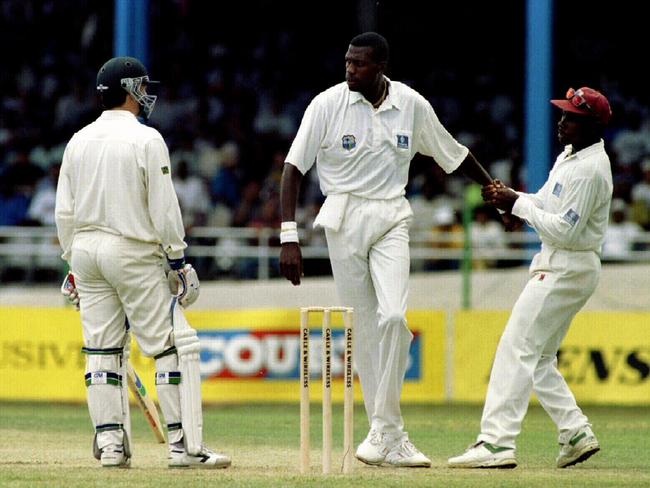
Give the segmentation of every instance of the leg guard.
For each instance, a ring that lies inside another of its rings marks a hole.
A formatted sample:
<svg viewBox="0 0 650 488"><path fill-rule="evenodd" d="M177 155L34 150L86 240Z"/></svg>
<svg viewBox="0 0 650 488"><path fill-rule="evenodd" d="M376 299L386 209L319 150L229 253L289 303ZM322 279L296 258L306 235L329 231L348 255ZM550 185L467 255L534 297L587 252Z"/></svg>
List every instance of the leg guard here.
<svg viewBox="0 0 650 488"><path fill-rule="evenodd" d="M179 442L183 439L183 435L181 413L181 403L179 391L179 387L181 380L181 374L179 370L177 353L175 348L171 348L156 357L156 387L160 406L167 426L169 445Z"/></svg>
<svg viewBox="0 0 650 488"><path fill-rule="evenodd" d="M186 451L191 455L198 455L202 448L202 410L200 364L200 345L196 331L189 324L185 318L181 308L175 304L175 299L172 308L173 338L178 357L178 364L181 375L179 391L181 410L181 418Z"/></svg>
<svg viewBox="0 0 650 488"><path fill-rule="evenodd" d="M131 341L131 337L127 332L126 343L124 347L120 370L120 374L122 375L122 400L124 416L124 422L123 422L126 441L125 442L125 453L127 457L131 457L130 441L132 432L131 427L130 407L127 369L127 364L130 357Z"/></svg>
<svg viewBox="0 0 650 488"><path fill-rule="evenodd" d="M84 348L84 352L88 354L85 378L89 411L95 430L95 434L93 442L93 453L96 458L100 460L102 450L110 444L123 445L126 458L131 457L128 431L124 425L129 423L128 414L128 397L123 386L126 381L122 352L122 348L100 349L90 349Z"/></svg>

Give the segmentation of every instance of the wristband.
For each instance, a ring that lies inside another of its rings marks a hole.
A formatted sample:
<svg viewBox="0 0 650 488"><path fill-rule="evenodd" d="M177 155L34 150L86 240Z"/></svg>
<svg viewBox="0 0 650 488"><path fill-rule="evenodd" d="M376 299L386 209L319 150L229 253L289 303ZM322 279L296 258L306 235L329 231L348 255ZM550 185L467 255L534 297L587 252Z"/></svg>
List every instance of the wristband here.
<svg viewBox="0 0 650 488"><path fill-rule="evenodd" d="M293 221L286 221L281 223L281 231L293 230L297 230L297 222Z"/></svg>
<svg viewBox="0 0 650 488"><path fill-rule="evenodd" d="M184 258L174 259L168 259L168 263L171 269L176 271L182 269L185 264L185 258L183 257Z"/></svg>
<svg viewBox="0 0 650 488"><path fill-rule="evenodd" d="M281 222L280 242L281 244L288 243L299 243L298 233L297 228L297 223L294 221Z"/></svg>

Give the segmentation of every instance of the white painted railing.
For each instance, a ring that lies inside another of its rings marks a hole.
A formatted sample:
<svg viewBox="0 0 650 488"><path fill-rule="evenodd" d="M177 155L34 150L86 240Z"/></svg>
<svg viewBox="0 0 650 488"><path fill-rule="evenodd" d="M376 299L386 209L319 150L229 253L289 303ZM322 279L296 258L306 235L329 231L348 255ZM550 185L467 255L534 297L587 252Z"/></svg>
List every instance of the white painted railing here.
<svg viewBox="0 0 650 488"><path fill-rule="evenodd" d="M242 267L242 261L247 270L242 277L247 278L267 279L277 273L277 260L279 255L278 230L269 228L228 228L198 227L190 230L186 239L189 245L187 254L201 272L208 268L208 275ZM9 268L24 270L24 281L33 281L37 269L64 270L65 266L60 257L61 252L54 227L0 227L0 273ZM414 266L420 269L437 262L458 262L463 259L463 232L452 232L412 231L411 236L411 258ZM529 261L539 246L538 236L531 232L503 233L503 245L472 248L472 260L490 262L492 266L508 262L514 263ZM328 254L323 234L319 232L308 233L301 231L302 254L306 262L310 260L327 260ZM641 262L650 262L650 232L642 234L635 244L635 248L624 261Z"/></svg>

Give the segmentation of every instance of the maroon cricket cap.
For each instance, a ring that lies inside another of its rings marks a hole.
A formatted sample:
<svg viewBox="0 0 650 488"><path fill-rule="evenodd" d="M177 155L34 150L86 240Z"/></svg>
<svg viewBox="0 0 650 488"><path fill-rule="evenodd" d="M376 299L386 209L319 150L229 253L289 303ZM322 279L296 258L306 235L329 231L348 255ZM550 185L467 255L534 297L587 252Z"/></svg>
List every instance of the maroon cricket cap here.
<svg viewBox="0 0 650 488"><path fill-rule="evenodd" d="M603 125L607 124L611 117L612 113L609 102L603 94L589 87L583 87L577 90L570 87L566 94L566 99L552 99L551 103L565 111L581 114L598 118Z"/></svg>

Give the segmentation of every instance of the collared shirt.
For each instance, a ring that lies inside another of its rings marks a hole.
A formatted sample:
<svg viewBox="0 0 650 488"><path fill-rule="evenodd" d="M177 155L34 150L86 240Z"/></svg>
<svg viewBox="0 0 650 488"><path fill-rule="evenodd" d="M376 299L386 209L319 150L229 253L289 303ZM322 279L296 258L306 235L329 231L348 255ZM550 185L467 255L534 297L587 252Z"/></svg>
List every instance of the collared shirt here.
<svg viewBox="0 0 650 488"><path fill-rule="evenodd" d="M172 182L168 149L159 131L140 123L131 112L119 110L107 110L95 121L77 132L67 144L63 158L57 189L55 215L59 239L64 252L62 258L69 261L72 243L75 233L92 230L98 230L140 241L160 244L171 259L183 257L185 247L184 229L177 197Z"/></svg>
<svg viewBox="0 0 650 488"><path fill-rule="evenodd" d="M572 154L570 145L559 155L550 173L547 181L536 194L520 194L513 207L512 213L526 221L537 231L543 244L562 249L581 251L593 251L600 253L608 223L613 187L610 161L605 151L603 140Z"/></svg>
<svg viewBox="0 0 650 488"><path fill-rule="evenodd" d="M431 157L448 173L453 172L467 156L468 149L456 141L441 124L429 102L414 90L402 83L385 79L390 83L388 96L377 110L358 92L350 91L345 82L336 85L316 96L305 112L300 127L285 161L296 166L304 175L316 161L321 190L324 195L348 193L360 197L371 199L391 199L405 194L410 162L416 152Z"/></svg>

